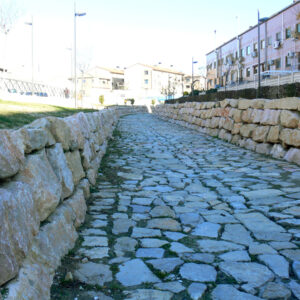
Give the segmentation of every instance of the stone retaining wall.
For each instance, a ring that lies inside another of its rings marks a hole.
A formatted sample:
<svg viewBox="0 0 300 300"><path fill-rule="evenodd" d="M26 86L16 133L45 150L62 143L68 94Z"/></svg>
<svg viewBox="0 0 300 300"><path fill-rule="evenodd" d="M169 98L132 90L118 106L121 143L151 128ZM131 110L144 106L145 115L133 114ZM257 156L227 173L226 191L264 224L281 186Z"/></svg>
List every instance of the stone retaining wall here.
<svg viewBox="0 0 300 300"><path fill-rule="evenodd" d="M247 99L228 99L218 102L190 102L175 104L160 105L153 108L153 112L161 117L210 135L224 140L245 148L264 154L296 163L300 166L300 98L293 97L273 100L263 99L245 100Z"/></svg>
<svg viewBox="0 0 300 300"><path fill-rule="evenodd" d="M39 119L28 125L16 130L0 130L0 288L8 289L7 299L50 299L50 290L55 270L59 266L61 258L73 247L78 236L76 229L84 221L86 210L86 200L89 196L90 186L95 184L101 160L106 151L107 141L110 137L120 115L138 111L138 109L124 110L114 108L91 113L81 113L65 118L58 118L50 117Z"/></svg>

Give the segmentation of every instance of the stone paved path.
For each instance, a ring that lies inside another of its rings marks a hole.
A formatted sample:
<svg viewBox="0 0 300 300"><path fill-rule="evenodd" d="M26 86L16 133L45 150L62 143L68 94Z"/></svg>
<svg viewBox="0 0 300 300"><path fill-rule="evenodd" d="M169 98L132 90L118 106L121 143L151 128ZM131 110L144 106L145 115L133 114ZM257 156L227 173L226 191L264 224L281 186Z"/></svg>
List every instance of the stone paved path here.
<svg viewBox="0 0 300 300"><path fill-rule="evenodd" d="M295 165L272 159L158 119L154 115L130 115L120 120L118 128L121 136L116 136L104 161L97 187L93 192L85 224L81 229L78 244L64 260L62 267L58 270L52 290L52 299L218 299L223 300L246 299L300 299L300 205L300 168ZM67 281L65 277L68 271L68 275L73 280Z"/></svg>

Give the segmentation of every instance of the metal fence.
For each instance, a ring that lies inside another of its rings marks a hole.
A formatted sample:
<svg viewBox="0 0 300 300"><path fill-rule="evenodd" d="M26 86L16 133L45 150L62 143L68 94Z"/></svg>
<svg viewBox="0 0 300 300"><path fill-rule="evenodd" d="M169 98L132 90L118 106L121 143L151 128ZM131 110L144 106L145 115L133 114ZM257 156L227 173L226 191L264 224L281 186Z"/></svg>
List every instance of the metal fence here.
<svg viewBox="0 0 300 300"><path fill-rule="evenodd" d="M261 73L261 86L278 86L286 84L290 84L296 82L300 82L300 72L282 71L267 71ZM257 89L258 87L258 76L256 75L254 81L245 82L237 83L233 83L224 87L222 87L218 88L218 91L235 90L247 89L252 88Z"/></svg>
<svg viewBox="0 0 300 300"><path fill-rule="evenodd" d="M55 87L40 83L34 83L32 82L15 79L7 78L0 77L0 90L14 94L15 93L23 95L32 95L41 96L48 97L46 96L53 97L60 97L65 98L66 94L65 93L65 89L60 87Z"/></svg>

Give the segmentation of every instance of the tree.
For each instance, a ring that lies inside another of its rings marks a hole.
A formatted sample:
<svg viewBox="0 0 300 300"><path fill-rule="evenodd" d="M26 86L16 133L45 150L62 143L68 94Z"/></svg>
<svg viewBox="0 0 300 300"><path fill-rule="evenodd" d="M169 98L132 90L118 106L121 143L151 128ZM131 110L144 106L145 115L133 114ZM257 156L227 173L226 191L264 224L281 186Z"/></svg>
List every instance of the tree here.
<svg viewBox="0 0 300 300"><path fill-rule="evenodd" d="M11 29L16 21L16 20L18 16L18 11L17 6L15 1L11 0L1 0L0 5L0 31L5 34L9 34L8 33Z"/></svg>
<svg viewBox="0 0 300 300"><path fill-rule="evenodd" d="M161 88L161 94L166 96L167 99L172 98L173 98L176 92L176 82L173 80L172 82L169 77L168 84L168 85L164 87Z"/></svg>

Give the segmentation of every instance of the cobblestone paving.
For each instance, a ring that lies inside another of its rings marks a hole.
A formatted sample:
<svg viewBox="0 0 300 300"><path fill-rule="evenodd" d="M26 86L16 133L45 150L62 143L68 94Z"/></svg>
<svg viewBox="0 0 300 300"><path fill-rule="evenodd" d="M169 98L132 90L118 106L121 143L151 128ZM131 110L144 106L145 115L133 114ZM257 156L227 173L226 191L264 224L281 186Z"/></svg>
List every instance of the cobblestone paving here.
<svg viewBox="0 0 300 300"><path fill-rule="evenodd" d="M116 135L103 162L97 187L93 192L85 224L81 229L79 242L72 252L66 257L56 277L52 290L52 299L215 299L226 300L243 299L300 299L300 251L299 247L300 231L300 168L295 165L266 157L190 130L158 119L154 116L140 114L125 117L120 120L118 128L120 135Z"/></svg>

